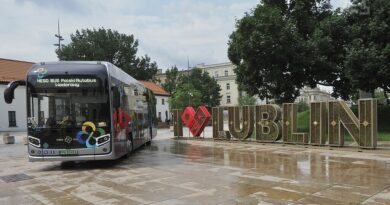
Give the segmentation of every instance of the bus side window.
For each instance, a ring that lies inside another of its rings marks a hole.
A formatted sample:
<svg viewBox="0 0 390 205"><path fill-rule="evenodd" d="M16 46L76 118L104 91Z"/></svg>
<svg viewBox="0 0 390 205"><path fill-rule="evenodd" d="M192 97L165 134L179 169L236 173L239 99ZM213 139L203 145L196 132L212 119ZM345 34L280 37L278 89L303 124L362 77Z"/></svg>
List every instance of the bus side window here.
<svg viewBox="0 0 390 205"><path fill-rule="evenodd" d="M119 108L120 106L120 94L118 88L119 87L114 86L112 87L113 99L113 107L115 108Z"/></svg>

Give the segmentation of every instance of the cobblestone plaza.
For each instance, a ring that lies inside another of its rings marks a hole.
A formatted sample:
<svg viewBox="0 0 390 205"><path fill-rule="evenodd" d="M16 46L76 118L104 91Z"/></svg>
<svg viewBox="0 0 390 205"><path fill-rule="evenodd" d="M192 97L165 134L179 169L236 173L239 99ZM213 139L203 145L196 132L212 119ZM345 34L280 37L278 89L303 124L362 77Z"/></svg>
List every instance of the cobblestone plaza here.
<svg viewBox="0 0 390 205"><path fill-rule="evenodd" d="M130 158L104 162L81 162L71 166L57 162L30 163L27 159L26 147L19 141L13 145L0 144L0 204L225 204L375 204L390 204L390 151L381 149L374 151L351 148L307 147L276 144L214 142L210 140L171 140L172 131L160 129L157 137L151 144L135 152ZM24 174L24 180L6 183L8 175Z"/></svg>

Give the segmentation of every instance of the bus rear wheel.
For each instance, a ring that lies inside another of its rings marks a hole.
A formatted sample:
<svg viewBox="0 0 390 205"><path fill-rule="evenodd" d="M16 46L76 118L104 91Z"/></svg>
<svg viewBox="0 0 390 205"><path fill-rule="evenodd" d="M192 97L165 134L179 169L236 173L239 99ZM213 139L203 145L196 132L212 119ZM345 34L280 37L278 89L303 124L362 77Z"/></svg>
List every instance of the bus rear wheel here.
<svg viewBox="0 0 390 205"><path fill-rule="evenodd" d="M150 140L145 143L147 146L150 146L152 142L152 138L150 138Z"/></svg>

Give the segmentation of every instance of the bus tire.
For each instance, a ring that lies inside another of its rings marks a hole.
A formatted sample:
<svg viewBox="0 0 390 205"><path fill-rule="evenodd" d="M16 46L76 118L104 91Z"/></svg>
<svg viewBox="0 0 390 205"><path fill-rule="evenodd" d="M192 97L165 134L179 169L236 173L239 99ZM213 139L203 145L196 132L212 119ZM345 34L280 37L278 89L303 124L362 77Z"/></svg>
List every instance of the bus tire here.
<svg viewBox="0 0 390 205"><path fill-rule="evenodd" d="M127 158L131 155L134 149L133 140L132 135L133 134L129 133L129 137L130 145L127 152L125 156Z"/></svg>
<svg viewBox="0 0 390 205"><path fill-rule="evenodd" d="M150 140L145 143L147 146L150 146L152 142L152 138L150 138Z"/></svg>

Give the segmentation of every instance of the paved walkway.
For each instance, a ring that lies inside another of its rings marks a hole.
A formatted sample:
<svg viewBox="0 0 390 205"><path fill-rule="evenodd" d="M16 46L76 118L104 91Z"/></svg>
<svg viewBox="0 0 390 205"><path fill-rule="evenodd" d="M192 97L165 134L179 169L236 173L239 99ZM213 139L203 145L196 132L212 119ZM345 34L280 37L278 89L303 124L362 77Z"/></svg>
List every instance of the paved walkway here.
<svg viewBox="0 0 390 205"><path fill-rule="evenodd" d="M390 204L390 151L376 152L364 151L359 153L357 149L333 149L317 147L291 146L250 143L237 143L170 139L172 134L169 130L159 130L158 136L151 145L140 149L129 158L108 162L89 162L79 163L71 168L60 162L27 162L26 146L19 143L12 145L0 144L0 177L17 174L24 174L32 179L7 183L0 179L0 204L164 204L314 204Z"/></svg>

